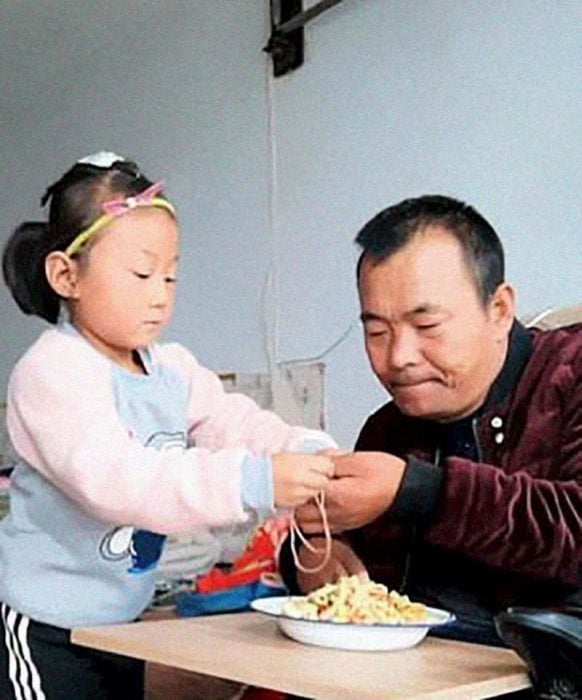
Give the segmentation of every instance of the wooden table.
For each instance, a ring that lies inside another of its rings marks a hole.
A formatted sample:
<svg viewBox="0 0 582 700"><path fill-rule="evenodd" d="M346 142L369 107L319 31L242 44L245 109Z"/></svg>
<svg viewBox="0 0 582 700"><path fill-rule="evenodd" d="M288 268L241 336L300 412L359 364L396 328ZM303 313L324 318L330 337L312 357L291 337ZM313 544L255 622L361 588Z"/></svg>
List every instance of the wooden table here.
<svg viewBox="0 0 582 700"><path fill-rule="evenodd" d="M506 693L529 686L524 664L515 653L508 650L427 637L419 646L407 650L383 652L360 652L336 650L303 645L286 638L279 632L274 621L257 613L241 613L206 617L138 622L132 624L75 629L72 638L76 644L205 674L321 700L424 699L484 698Z"/></svg>

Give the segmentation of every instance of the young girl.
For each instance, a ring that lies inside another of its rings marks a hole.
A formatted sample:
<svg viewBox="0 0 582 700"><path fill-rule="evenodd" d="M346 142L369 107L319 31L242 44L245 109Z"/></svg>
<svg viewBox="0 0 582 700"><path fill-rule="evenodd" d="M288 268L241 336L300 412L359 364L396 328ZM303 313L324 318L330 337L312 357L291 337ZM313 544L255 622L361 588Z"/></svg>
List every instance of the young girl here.
<svg viewBox="0 0 582 700"><path fill-rule="evenodd" d="M84 698L141 697L143 668L139 663L70 645L71 627L134 621L149 603L153 592L153 574L166 534L245 521L249 515L269 516L275 507L294 508L322 491L334 470L327 456L308 454L336 445L326 433L290 426L243 395L225 394L217 376L203 367L180 345L154 343L170 318L174 301L179 244L175 209L158 184L145 179L134 164L112 154L101 153L78 162L45 193L42 203L51 202L48 223L25 223L18 227L4 248L3 275L20 309L56 325L43 333L17 364L9 381L7 418L10 437L20 460L12 475L10 515L0 524L0 698Z"/></svg>

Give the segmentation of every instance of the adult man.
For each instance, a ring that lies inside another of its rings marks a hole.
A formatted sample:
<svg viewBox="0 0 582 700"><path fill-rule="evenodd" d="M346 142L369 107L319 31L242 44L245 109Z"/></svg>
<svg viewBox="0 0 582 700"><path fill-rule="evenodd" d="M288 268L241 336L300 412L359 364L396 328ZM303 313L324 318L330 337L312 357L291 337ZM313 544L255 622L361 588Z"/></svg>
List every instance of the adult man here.
<svg viewBox="0 0 582 700"><path fill-rule="evenodd" d="M364 565L371 578L407 592L411 598L453 611L459 620L442 634L493 644L500 643L493 626L493 614L511 605L549 606L565 600L581 588L582 538L582 324L550 332L526 330L514 317L514 290L505 282L502 245L490 224L471 207L447 197L427 196L405 201L381 212L362 229L356 239L363 251L358 265L358 282L366 349L373 371L393 398L366 421L357 441L355 453L335 458L337 478L326 493L327 515L334 531L345 531L345 541L335 540L332 560L319 574L298 574L301 589L309 590L342 573L362 572ZM305 506L297 516L307 533L321 532L321 519L313 506ZM303 549L300 562L313 567L318 555Z"/></svg>

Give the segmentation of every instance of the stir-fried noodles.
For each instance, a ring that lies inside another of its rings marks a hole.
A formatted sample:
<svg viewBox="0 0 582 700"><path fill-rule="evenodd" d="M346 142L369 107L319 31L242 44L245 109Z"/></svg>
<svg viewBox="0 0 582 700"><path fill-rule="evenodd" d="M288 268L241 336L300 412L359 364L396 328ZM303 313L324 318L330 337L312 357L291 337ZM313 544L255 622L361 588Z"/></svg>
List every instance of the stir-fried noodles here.
<svg viewBox="0 0 582 700"><path fill-rule="evenodd" d="M292 597L283 605L283 613L293 618L344 623L371 624L401 624L426 621L427 611L425 604L411 602L407 596L388 590L385 585L369 581L364 582L356 576L340 578L337 583L327 584L303 597Z"/></svg>

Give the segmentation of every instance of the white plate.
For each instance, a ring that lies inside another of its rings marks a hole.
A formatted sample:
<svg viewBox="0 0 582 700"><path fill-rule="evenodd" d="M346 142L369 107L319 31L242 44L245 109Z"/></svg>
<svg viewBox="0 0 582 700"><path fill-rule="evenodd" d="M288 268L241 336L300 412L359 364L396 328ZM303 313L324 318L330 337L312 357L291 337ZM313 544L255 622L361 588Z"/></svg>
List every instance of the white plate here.
<svg viewBox="0 0 582 700"><path fill-rule="evenodd" d="M283 605L288 601L289 597L272 597L252 601L251 606L254 610L276 618L278 626L286 636L305 644L341 649L373 651L403 649L416 645L424 638L431 627L447 624L456 618L451 613L435 608L427 608L427 618L425 622L369 625L328 621L304 620L291 617L282 612Z"/></svg>

